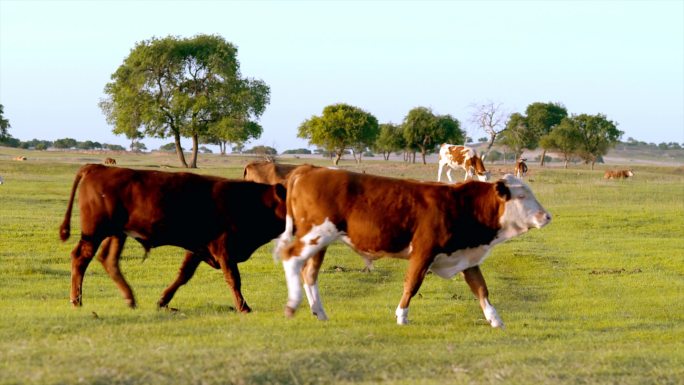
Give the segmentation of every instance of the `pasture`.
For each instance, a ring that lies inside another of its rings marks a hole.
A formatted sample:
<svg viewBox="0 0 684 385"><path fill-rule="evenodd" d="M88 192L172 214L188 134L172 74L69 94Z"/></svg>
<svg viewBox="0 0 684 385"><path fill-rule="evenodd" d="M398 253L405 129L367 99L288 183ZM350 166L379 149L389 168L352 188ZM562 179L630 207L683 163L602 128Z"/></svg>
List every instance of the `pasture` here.
<svg viewBox="0 0 684 385"><path fill-rule="evenodd" d="M145 261L143 248L129 238L123 253L121 268L135 292L139 308L128 310L115 286L100 264L94 261L85 275L83 307L74 311L69 303L70 252L80 236L78 210L73 211L72 237L63 244L58 237L75 172L83 162L101 162L107 155L24 151L28 161L13 161L19 150L0 148L0 223L0 384L9 384L397 384L475 383L480 384L680 384L684 382L684 169L680 166L633 166L636 176L628 180L603 180L603 171L616 165L568 169L540 168L531 161L528 182L538 199L555 217L550 225L497 246L482 266L492 301L506 325L506 331L489 327L473 295L460 277L448 281L429 274L411 305L411 325L396 326L393 312L400 298L406 261L390 259L376 260L374 272L364 274L362 259L339 243L329 249L320 277L321 293L330 321L320 322L310 315L304 301L294 319L283 318L287 293L282 266L272 260L270 244L263 247L241 266L243 293L254 312L244 315L234 312L232 298L220 272L202 264L193 279L178 291L170 306L176 310L157 311L156 302L164 288L174 279L185 252L175 247L154 248ZM415 165L366 159L361 166L342 161L344 168L391 176L435 180L437 164ZM246 159L203 154L196 172L239 178ZM170 155L115 155L117 165L178 171L175 158ZM315 158L315 164L329 165L326 159Z"/></svg>

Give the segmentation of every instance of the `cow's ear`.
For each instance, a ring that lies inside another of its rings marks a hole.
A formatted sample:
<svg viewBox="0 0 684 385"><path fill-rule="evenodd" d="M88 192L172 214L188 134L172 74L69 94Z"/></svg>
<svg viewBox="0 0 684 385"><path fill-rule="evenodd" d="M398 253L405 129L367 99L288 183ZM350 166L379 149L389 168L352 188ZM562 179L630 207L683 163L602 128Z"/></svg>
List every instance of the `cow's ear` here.
<svg viewBox="0 0 684 385"><path fill-rule="evenodd" d="M511 191L503 180L500 180L495 183L495 189L497 193L502 199L506 200L510 200L511 196Z"/></svg>
<svg viewBox="0 0 684 385"><path fill-rule="evenodd" d="M277 196L280 200L285 201L286 199L286 189L284 185L280 183L278 183L274 185L276 197Z"/></svg>

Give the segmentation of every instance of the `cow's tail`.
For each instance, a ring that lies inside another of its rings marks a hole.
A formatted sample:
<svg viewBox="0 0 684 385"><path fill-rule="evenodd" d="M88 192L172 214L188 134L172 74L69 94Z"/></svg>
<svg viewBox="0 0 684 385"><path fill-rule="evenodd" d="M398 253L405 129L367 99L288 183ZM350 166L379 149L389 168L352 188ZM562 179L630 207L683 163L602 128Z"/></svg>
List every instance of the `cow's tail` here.
<svg viewBox="0 0 684 385"><path fill-rule="evenodd" d="M273 258L276 263L281 260L281 255L288 250L293 240L295 229L293 218L292 201L294 195L289 192L293 191L294 182L297 178L299 173L297 169L292 172L288 178L287 184L286 205L286 210L285 229L281 235L277 238L273 254Z"/></svg>
<svg viewBox="0 0 684 385"><path fill-rule="evenodd" d="M72 188L70 198L65 215L64 219L61 225L59 234L62 241L66 241L70 236L70 223L73 206L76 190L82 178L85 174L87 170L87 166L85 166L80 168L76 175Z"/></svg>

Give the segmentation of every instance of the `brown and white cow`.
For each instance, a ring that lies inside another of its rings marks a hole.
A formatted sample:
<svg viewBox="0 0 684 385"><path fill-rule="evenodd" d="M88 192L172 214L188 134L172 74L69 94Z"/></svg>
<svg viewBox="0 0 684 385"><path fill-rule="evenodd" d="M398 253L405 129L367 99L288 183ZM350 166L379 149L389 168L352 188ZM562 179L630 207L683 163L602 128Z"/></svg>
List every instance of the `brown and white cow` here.
<svg viewBox="0 0 684 385"><path fill-rule="evenodd" d="M455 145L445 143L440 146L439 157L438 177L437 182L441 181L442 170L446 164L448 166L446 174L450 182L454 182L451 176L452 169L461 168L466 171L464 181L477 175L477 180L486 181L490 178L490 173L486 170L482 161L474 149L468 147Z"/></svg>
<svg viewBox="0 0 684 385"><path fill-rule="evenodd" d="M528 167L525 162L526 162L527 158L520 158L516 163L515 169L515 173L516 177L521 178L525 177L528 170Z"/></svg>
<svg viewBox="0 0 684 385"><path fill-rule="evenodd" d="M171 245L185 248L187 252L177 279L164 292L158 304L161 308L167 305L179 287L188 282L202 261L223 272L226 281L232 290L237 310L243 312L251 311L241 293L241 280L237 264L248 259L255 250L283 232L285 221L285 188L281 185L270 185L181 172L175 173L130 169L91 164L82 167L76 175L64 220L60 228L60 238L64 241L70 237L70 219L76 190L80 182L79 201L81 220L81 238L71 254L72 260L70 301L75 306L81 306L83 275L99 247L100 251L97 257L116 284L130 307L136 307L133 292L121 273L119 267L119 258L127 236L135 238L147 250L158 246Z"/></svg>
<svg viewBox="0 0 684 385"><path fill-rule="evenodd" d="M104 159L104 164L107 165L116 165L116 160L114 158L108 157Z"/></svg>
<svg viewBox="0 0 684 385"><path fill-rule="evenodd" d="M606 170L604 174L604 179L626 179L630 177L634 176L634 174L632 170Z"/></svg>
<svg viewBox="0 0 684 385"><path fill-rule="evenodd" d="M495 183L475 181L455 185L405 180L327 169L302 166L291 175L288 185L286 229L279 239L278 252L282 258L288 287L288 298L285 314L292 317L302 298L300 272L304 280L304 288L312 312L320 320L327 319L320 298L317 282L318 273L328 245L339 238L357 252L372 258L389 257L408 259L408 264L402 297L395 312L398 324L408 324L408 309L410 300L417 292L428 270L448 280L460 271L473 292L478 298L485 317L493 327L503 327L503 323L493 306L489 303L487 287L479 266L495 245L535 228L541 228L550 222L551 216L537 201L529 187L510 174Z"/></svg>
<svg viewBox="0 0 684 385"><path fill-rule="evenodd" d="M287 179L290 173L300 165L284 164L266 161L255 161L249 163L244 167L243 178L245 180L261 183L272 184L280 183L286 186L287 182Z"/></svg>

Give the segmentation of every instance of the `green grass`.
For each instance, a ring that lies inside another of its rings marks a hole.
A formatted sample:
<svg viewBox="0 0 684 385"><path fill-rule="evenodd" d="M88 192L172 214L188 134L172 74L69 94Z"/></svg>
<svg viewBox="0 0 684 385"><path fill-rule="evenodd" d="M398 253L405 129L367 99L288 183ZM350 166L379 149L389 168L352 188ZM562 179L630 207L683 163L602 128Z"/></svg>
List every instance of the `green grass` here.
<svg viewBox="0 0 684 385"><path fill-rule="evenodd" d="M363 261L345 246L331 246L319 280L329 322L318 322L303 303L295 319L284 319L283 310L287 294L282 267L272 261L268 244L241 266L243 292L254 313L238 315L221 273L203 264L191 282L179 290L171 305L179 311L156 311L155 304L162 290L173 280L184 254L180 248L156 248L144 262L142 247L129 239L123 254L122 269L135 292L140 308L130 311L100 264L92 262L84 281L84 307L73 311L69 305L70 253L78 238L78 211L73 214L71 239L63 244L57 238L75 172L83 161L99 162L105 156L65 153L27 152L28 162L11 161L18 151L0 148L0 173L6 180L0 188L0 384L342 384L346 383L431 384L458 383L677 384L684 382L684 177L681 167L635 166L636 178L624 181L603 181L602 170L533 168L528 182L540 201L555 217L549 226L497 246L482 266L492 301L506 324L506 331L489 328L474 297L460 277L448 281L430 274L411 304L411 325L396 326L393 313L401 295L405 261L388 259L377 261L373 273L362 273ZM347 162L342 166L372 173L433 180L437 166L368 161L359 167ZM210 156L202 158L198 172L239 178L246 159ZM155 168L161 165L176 166L173 156L143 155L118 155L117 162L124 166Z"/></svg>

